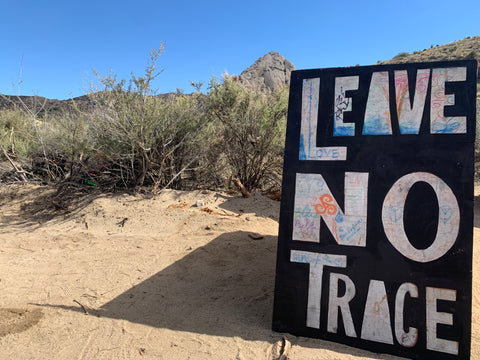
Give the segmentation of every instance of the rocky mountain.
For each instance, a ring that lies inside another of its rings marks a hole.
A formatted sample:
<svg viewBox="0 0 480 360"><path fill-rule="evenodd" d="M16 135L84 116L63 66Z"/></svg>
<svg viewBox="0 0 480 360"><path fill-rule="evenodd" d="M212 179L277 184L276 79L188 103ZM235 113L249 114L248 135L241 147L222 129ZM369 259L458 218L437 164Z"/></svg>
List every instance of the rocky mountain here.
<svg viewBox="0 0 480 360"><path fill-rule="evenodd" d="M281 55L276 52L270 52L255 61L256 62L237 76L231 76L236 81L237 81L250 90L264 92L272 92L290 83L290 75L292 70L295 70L295 66Z"/></svg>

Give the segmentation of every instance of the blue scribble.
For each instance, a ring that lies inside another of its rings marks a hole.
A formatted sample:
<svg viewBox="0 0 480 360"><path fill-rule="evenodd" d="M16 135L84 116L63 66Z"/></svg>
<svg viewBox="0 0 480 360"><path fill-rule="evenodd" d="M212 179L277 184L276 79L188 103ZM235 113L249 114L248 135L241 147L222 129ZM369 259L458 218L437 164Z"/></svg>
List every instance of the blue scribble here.
<svg viewBox="0 0 480 360"><path fill-rule="evenodd" d="M403 134L415 134L415 135L419 134L419 125L413 122L401 122L400 124L399 122L400 133Z"/></svg>
<svg viewBox="0 0 480 360"><path fill-rule="evenodd" d="M335 221L338 223L342 223L344 220L343 216L340 210L338 210L338 212L335 218Z"/></svg>
<svg viewBox="0 0 480 360"><path fill-rule="evenodd" d="M355 235L361 230L360 225L363 221L364 220L360 219L355 223L354 223L348 231L344 232L343 230L341 234L339 234L339 238L343 241L345 241L350 242Z"/></svg>
<svg viewBox="0 0 480 360"><path fill-rule="evenodd" d="M446 205L439 207L440 215L440 220L445 224L452 218L453 212L451 207L447 205Z"/></svg>
<svg viewBox="0 0 480 360"><path fill-rule="evenodd" d="M299 160L307 160L307 159L304 146L304 137L302 133L300 136L300 141L299 156Z"/></svg>
<svg viewBox="0 0 480 360"><path fill-rule="evenodd" d="M370 118L365 120L364 124L363 133L365 135L391 135L391 130L386 120L381 118Z"/></svg>
<svg viewBox="0 0 480 360"><path fill-rule="evenodd" d="M336 136L354 136L354 128L352 127L337 125L337 123L335 123L334 126L334 131L333 135ZM348 125L352 125L354 124L350 124Z"/></svg>
<svg viewBox="0 0 480 360"><path fill-rule="evenodd" d="M401 220L402 217L401 214L402 207L398 206L392 206L387 209L389 219L394 223L396 223Z"/></svg>
<svg viewBox="0 0 480 360"><path fill-rule="evenodd" d="M456 133L456 131L461 125L461 123L457 121L451 121L444 123L438 122L434 124L431 130L432 134L450 134Z"/></svg>

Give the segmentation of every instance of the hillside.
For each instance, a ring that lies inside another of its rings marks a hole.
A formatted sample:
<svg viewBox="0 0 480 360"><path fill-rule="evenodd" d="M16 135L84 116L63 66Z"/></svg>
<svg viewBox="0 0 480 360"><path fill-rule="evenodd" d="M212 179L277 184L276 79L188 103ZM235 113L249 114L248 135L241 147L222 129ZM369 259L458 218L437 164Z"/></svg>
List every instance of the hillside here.
<svg viewBox="0 0 480 360"><path fill-rule="evenodd" d="M71 108L74 103L77 106L81 109L86 109L92 105L90 98L86 95L67 100L50 99L39 96L26 96L4 95L0 95L0 110L6 109L13 110L24 110L25 105L30 110L39 115L45 112L53 112L65 110Z"/></svg>
<svg viewBox="0 0 480 360"><path fill-rule="evenodd" d="M465 39L442 45L431 46L430 48L417 51L412 53L404 52L399 53L392 59L384 61L379 61L379 64L388 64L414 62L427 62L452 60L476 59L480 70L480 36L470 37L471 36L465 38ZM480 78L478 80L480 84Z"/></svg>

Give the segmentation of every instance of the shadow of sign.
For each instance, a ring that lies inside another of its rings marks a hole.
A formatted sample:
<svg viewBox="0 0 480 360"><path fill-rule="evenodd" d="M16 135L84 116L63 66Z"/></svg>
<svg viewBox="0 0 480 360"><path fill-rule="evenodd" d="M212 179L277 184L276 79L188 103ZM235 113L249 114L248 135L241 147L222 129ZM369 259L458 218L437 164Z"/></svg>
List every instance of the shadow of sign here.
<svg viewBox="0 0 480 360"><path fill-rule="evenodd" d="M92 313L98 316L125 320L154 327L205 334L225 336L238 336L245 339L258 340L271 334L270 328L272 309L276 246L277 237L267 236L260 240L254 240L248 237L248 232L237 231L220 235L208 244L193 251L188 255L108 302ZM79 307L61 306L53 306L76 311L82 311Z"/></svg>
<svg viewBox="0 0 480 360"><path fill-rule="evenodd" d="M267 236L259 240L252 240L244 230L221 234L204 246L196 249L179 260L124 292L96 309L84 308L78 303L74 306L53 304L32 304L38 306L55 308L82 313L86 310L90 316L123 320L156 328L233 338L237 337L251 341L263 341L271 343L279 339L279 335L271 330L277 238L276 236ZM364 356L373 359L385 359L385 355L375 354L343 345L318 339L298 338L288 338L297 345L322 351L334 351L339 353L339 358L344 354L351 356Z"/></svg>

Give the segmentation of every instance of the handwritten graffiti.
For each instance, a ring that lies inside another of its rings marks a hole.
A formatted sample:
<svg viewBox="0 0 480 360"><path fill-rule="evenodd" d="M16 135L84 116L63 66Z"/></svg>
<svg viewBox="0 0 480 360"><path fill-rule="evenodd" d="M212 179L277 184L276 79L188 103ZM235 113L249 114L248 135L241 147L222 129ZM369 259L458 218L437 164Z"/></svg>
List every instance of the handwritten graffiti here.
<svg viewBox="0 0 480 360"><path fill-rule="evenodd" d="M455 101L455 94L445 94L445 82L451 82L466 81L466 67L455 67L453 68L441 68L433 69L432 74L432 83L431 90L432 96L430 112L431 112L431 132L436 134L449 133L447 134L466 133L466 117L462 116L450 116L448 117L444 115L444 106L454 105Z"/></svg>
<svg viewBox="0 0 480 360"><path fill-rule="evenodd" d="M301 123L300 132L299 155L299 160L310 160L329 161L346 160L347 152L345 147L317 147L317 136L318 108L319 104L320 78L314 78L312 79L306 79L303 81Z"/></svg>
<svg viewBox="0 0 480 360"><path fill-rule="evenodd" d="M403 219L403 209L399 206L391 206L386 209L386 210L388 218L394 223L396 223Z"/></svg>
<svg viewBox="0 0 480 360"><path fill-rule="evenodd" d="M351 98L346 97L346 90L355 90L358 88L359 78L357 77L340 77L336 79L335 86L335 100L334 127L333 136L355 136L355 123L344 123L344 112L352 110Z"/></svg>
<svg viewBox="0 0 480 360"><path fill-rule="evenodd" d="M293 240L320 242L320 219L322 218L337 242L354 246L365 246L366 235L367 197L368 177L367 173L353 173L345 173L345 211L342 211L322 176L318 174L304 174L298 173L296 177L296 188L302 191L295 193L295 205L293 235ZM306 224L306 219L310 219L309 226L311 231L306 232L303 224ZM313 189L317 188L317 192L305 192L308 188ZM321 191L318 191L319 187L312 187L312 184L321 184Z"/></svg>
<svg viewBox="0 0 480 360"><path fill-rule="evenodd" d="M424 109L430 76L430 69L418 69L417 72L415 92L413 104L411 106L408 78L408 74L406 70L394 71L395 77L396 101L400 133L403 134L418 134L420 127Z"/></svg>

